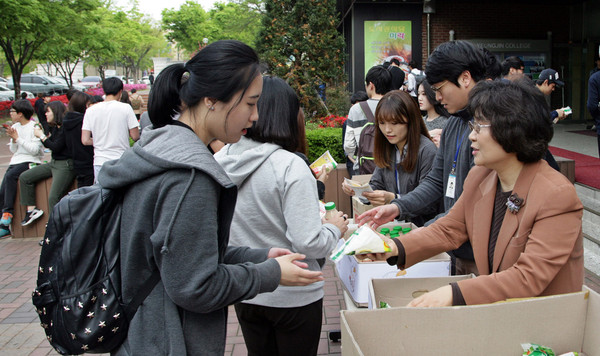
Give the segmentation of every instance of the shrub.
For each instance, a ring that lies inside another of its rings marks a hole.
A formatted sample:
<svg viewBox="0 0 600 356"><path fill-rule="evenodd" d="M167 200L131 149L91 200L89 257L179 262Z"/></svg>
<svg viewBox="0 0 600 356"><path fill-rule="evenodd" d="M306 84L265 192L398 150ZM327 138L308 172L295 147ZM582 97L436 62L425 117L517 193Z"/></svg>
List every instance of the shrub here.
<svg viewBox="0 0 600 356"><path fill-rule="evenodd" d="M307 126L306 134L308 145L308 158L311 163L328 150L338 164L344 163L346 160L343 148L342 128L327 128L309 129Z"/></svg>

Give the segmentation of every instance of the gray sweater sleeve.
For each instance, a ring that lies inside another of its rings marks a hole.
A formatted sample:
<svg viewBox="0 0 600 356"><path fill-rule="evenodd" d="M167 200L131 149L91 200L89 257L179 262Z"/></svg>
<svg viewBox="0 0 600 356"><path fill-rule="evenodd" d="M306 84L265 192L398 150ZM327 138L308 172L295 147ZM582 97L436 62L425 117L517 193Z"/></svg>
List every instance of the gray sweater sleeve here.
<svg viewBox="0 0 600 356"><path fill-rule="evenodd" d="M158 189L159 195L155 216L158 220L155 232L151 237L154 251L153 255L160 272L166 292L175 303L185 309L199 313L214 311L240 301L251 298L259 293L272 291L278 286L281 271L276 260L270 259L262 263L225 264L224 259L227 241L219 241L218 229L229 229L229 226L217 226L219 219L218 209L220 186L206 175L198 174L188 191L184 194L185 181L190 178L188 172L169 174ZM182 204L170 232L167 228L179 200ZM168 253L160 253L166 234L170 235ZM203 207L201 215L191 216L185 212L196 212L200 201Z"/></svg>

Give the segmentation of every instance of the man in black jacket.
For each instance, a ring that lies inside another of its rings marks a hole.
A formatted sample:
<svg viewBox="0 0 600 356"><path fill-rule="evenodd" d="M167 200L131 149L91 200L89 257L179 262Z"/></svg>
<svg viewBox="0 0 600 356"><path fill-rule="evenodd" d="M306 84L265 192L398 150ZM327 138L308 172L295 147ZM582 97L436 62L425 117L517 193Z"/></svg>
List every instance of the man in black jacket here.
<svg viewBox="0 0 600 356"><path fill-rule="evenodd" d="M400 62L397 58L393 58L388 69L391 75L392 79L391 91L392 90L397 90L401 88L404 82L405 78L405 74L403 70L399 67L400 63Z"/></svg>
<svg viewBox="0 0 600 356"><path fill-rule="evenodd" d="M45 135L49 135L49 126L47 122L45 111L46 111L46 104L50 101L50 97L44 93L38 93L38 97L34 105L36 114L39 122L43 129Z"/></svg>

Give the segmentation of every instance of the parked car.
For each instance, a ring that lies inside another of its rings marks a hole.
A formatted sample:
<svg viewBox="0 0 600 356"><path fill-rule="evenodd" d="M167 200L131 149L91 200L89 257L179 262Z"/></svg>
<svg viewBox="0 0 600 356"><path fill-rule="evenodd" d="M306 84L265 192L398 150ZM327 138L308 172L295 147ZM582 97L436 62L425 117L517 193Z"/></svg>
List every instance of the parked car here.
<svg viewBox="0 0 600 356"><path fill-rule="evenodd" d="M54 82L63 84L68 86L68 84L66 80L63 77L57 76L53 77L50 77ZM87 88L74 82L73 83L72 88L81 91L85 91Z"/></svg>
<svg viewBox="0 0 600 356"><path fill-rule="evenodd" d="M119 75L115 75L111 76L106 77L108 78L115 77L120 79L123 83L123 84L127 84L127 78L126 80L125 76Z"/></svg>
<svg viewBox="0 0 600 356"><path fill-rule="evenodd" d="M80 80L78 84L84 87L89 88L93 88L100 87L101 85L101 77L99 76L87 76Z"/></svg>
<svg viewBox="0 0 600 356"><path fill-rule="evenodd" d="M149 78L149 76L143 76L139 82L141 84L145 84L149 85L151 84Z"/></svg>
<svg viewBox="0 0 600 356"><path fill-rule="evenodd" d="M68 86L61 83L56 82L47 76L34 74L23 74L21 77L21 90L29 91L34 94L43 93L50 95L58 95L65 94L69 88ZM7 86L10 89L14 89L14 85L12 79L9 79Z"/></svg>
<svg viewBox="0 0 600 356"><path fill-rule="evenodd" d="M5 85L6 85L6 84L8 80L6 78L0 77L0 84Z"/></svg>
<svg viewBox="0 0 600 356"><path fill-rule="evenodd" d="M9 88L4 85L0 85L0 101L10 101L14 100L14 90ZM32 93L28 91L23 91L22 89L21 94L26 92L27 98L28 99L34 99L35 95Z"/></svg>

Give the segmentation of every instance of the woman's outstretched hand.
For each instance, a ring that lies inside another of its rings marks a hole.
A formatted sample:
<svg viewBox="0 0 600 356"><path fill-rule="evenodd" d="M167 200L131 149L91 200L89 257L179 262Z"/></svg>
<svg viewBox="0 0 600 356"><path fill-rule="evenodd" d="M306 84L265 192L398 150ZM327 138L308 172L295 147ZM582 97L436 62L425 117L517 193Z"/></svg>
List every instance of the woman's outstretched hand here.
<svg viewBox="0 0 600 356"><path fill-rule="evenodd" d="M299 261L306 258L306 256L302 254L295 253L277 257L276 259L280 266L281 270L281 277L280 284L287 286L302 286L325 280L321 271L312 271L304 268L307 267L306 263Z"/></svg>
<svg viewBox="0 0 600 356"><path fill-rule="evenodd" d="M370 225L374 229L386 223L393 221L395 217L399 215L399 211L398 207L394 204L390 204L386 205L380 206L367 211L355 218L355 222L360 226L366 224Z"/></svg>

